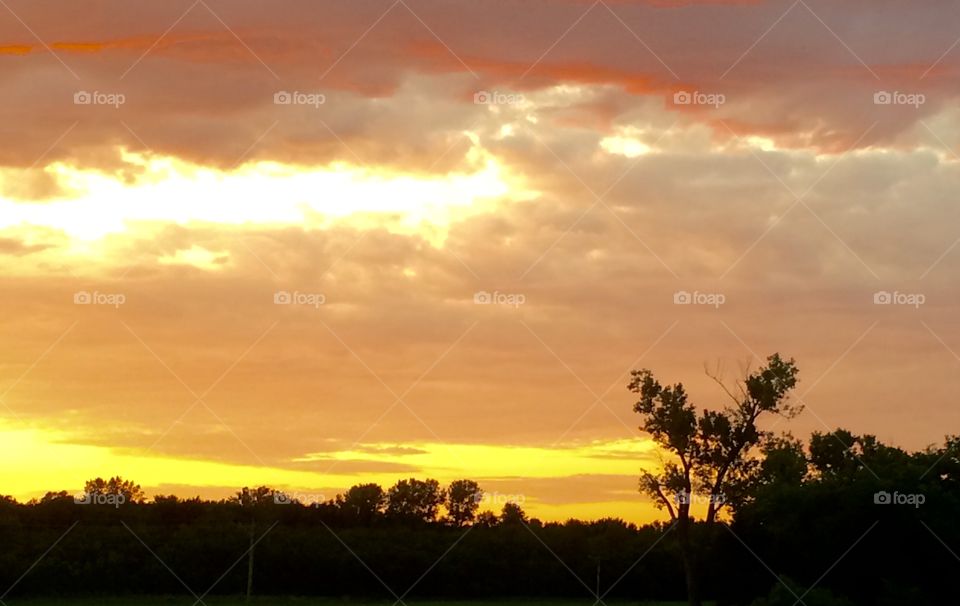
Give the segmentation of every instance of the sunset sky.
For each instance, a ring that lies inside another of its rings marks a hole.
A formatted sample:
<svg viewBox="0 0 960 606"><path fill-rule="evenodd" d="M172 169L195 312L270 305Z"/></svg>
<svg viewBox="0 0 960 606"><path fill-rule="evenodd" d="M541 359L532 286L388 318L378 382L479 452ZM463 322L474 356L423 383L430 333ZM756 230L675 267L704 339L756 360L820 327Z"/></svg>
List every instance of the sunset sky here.
<svg viewBox="0 0 960 606"><path fill-rule="evenodd" d="M352 0L255 2L251 0L0 0L0 454L0 493L26 500L52 490L80 491L86 478L119 474L137 480L147 492L218 498L255 483L328 498L360 481L390 485L404 477L469 478L545 520L618 516L641 523L661 515L637 491L637 474L662 458L640 431L627 385L629 369L650 367L663 382L684 381L699 406L720 407L724 396L703 371L720 367L730 381L775 350L798 360L803 416L775 427L800 437L840 426L915 450L960 432L960 327L956 313L960 287L960 5L951 2L780 0Z"/></svg>

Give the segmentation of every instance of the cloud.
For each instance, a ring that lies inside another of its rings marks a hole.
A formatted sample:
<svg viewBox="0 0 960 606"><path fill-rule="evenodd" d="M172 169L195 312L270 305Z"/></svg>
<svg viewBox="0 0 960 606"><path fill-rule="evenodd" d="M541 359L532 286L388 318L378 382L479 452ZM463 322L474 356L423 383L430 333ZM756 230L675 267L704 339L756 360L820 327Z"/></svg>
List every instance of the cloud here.
<svg viewBox="0 0 960 606"><path fill-rule="evenodd" d="M958 415L941 405L955 389L957 232L958 144L955 37L946 3L845 3L653 2L407 3L382 16L390 3L311 4L209 3L178 19L190 5L103 3L96 14L74 5L52 12L31 4L12 7L53 50L52 54L13 18L0 22L0 73L7 99L0 109L0 270L5 274L0 329L8 345L0 360L9 393L2 399L23 426L58 430L60 443L234 466L265 467L299 487L320 461L336 460L340 475L453 473L467 469L452 456L469 457L486 480L534 486L551 507L585 503L570 486L589 485L598 499L631 500L634 474L650 453L595 448L571 469L516 470L559 449L639 437L626 377L632 368L650 367L667 381L684 381L699 404L717 406L716 388L702 373L704 362L726 361L729 371L776 350L799 359L809 414L791 427L797 434L842 424L921 448ZM873 304L877 291L925 294L920 308ZM677 305L676 294L719 296L723 305ZM541 449L490 458L480 447L518 448ZM916 401L914 375L926 377L920 409L897 405Z"/></svg>
<svg viewBox="0 0 960 606"><path fill-rule="evenodd" d="M50 245L40 244L27 244L20 240L12 238L0 238L0 254L16 256L22 256L45 250L52 247Z"/></svg>
<svg viewBox="0 0 960 606"><path fill-rule="evenodd" d="M324 473L329 473L345 475L353 475L374 473L387 474L421 474L426 471L418 467L390 461L344 460L337 459L337 465L330 465L334 460L324 460L320 459L307 462L297 462L291 466L295 468L304 469Z"/></svg>
<svg viewBox="0 0 960 606"><path fill-rule="evenodd" d="M109 159L117 144L226 168L254 158L319 165L355 155L372 164L429 169L460 133L485 118L488 108L471 103L474 91L505 89L531 95L558 86L611 87L620 92L598 105L580 107L580 116L557 116L557 120L611 123L637 101L654 100L678 118L711 125L721 140L732 134L769 136L782 146L836 152L855 146L907 144L915 127L956 104L956 56L947 52L956 37L938 16L948 5L928 2L921 10L894 2L825 4L651 2L590 5L568 2L487 6L426 2L413 7L372 2L352 3L349 11L325 5L286 4L269 10L248 1L219 6L169 4L134 13L122 2L105 2L97 19L71 9L46 14L31 6L18 7L18 14L48 42L49 51L13 19L3 26L6 102L1 110L5 146L0 163L25 167L36 161L70 160L105 168L117 165ZM327 102L320 107L274 106L273 93L282 90L324 94ZM673 94L680 91L725 95L726 103L718 108L674 104ZM77 91L124 95L123 105L74 105ZM875 93L924 94L923 105L875 105ZM910 45L888 44L906 29L925 32ZM443 159L451 167L464 159L460 151Z"/></svg>

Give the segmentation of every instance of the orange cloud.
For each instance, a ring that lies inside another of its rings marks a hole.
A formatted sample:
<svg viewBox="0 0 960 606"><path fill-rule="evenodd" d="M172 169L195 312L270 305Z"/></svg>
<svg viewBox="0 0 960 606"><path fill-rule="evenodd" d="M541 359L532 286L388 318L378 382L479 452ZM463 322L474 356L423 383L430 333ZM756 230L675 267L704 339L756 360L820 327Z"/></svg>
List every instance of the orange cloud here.
<svg viewBox="0 0 960 606"><path fill-rule="evenodd" d="M24 44L13 44L11 45L0 45L0 54L15 55L23 55L27 54L33 50L32 46Z"/></svg>

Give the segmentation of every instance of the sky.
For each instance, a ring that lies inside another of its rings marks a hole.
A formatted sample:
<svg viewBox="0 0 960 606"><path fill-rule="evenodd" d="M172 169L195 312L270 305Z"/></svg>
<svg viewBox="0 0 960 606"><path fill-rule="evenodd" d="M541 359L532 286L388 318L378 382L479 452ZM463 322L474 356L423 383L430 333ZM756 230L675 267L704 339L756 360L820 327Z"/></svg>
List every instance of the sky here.
<svg viewBox="0 0 960 606"><path fill-rule="evenodd" d="M960 264L960 50L960 6L946 1L582 0L120 1L4 0L0 2L0 448L0 492L25 500L51 490L80 491L86 478L122 474L154 494L223 498L245 485L268 484L305 499L326 499L361 481L391 485L403 477L474 478L488 491L487 509L511 499L542 520L615 516L640 523L663 517L637 490L637 476L664 458L642 433L627 385L630 369L649 368L665 383L684 382L700 407L720 407L725 397L706 372L734 380L774 351L795 358L802 374L794 399L806 405L801 417L764 426L801 437L842 426L906 448L921 449L960 428L960 327L955 320Z"/></svg>

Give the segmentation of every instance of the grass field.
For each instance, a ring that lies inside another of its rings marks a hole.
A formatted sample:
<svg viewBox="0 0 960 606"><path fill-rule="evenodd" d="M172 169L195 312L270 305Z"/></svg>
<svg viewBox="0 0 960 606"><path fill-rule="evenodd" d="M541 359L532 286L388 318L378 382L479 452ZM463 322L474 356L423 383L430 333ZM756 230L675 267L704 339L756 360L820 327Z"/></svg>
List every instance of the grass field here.
<svg viewBox="0 0 960 606"><path fill-rule="evenodd" d="M133 596L129 597L67 598L22 599L8 598L4 601L10 606L159 606L191 605L196 601L192 596ZM594 602L593 598L585 598L581 600L554 600L520 599L463 601L432 601L404 600L405 606L593 606ZM253 599L249 604L256 606L393 606L393 601L353 600L349 599L312 598L281 597L277 598L264 597ZM604 600L606 606L682 606L686 602L659 602L617 601ZM241 598L233 598L217 596L204 598L203 603L209 606L241 606L248 603Z"/></svg>

